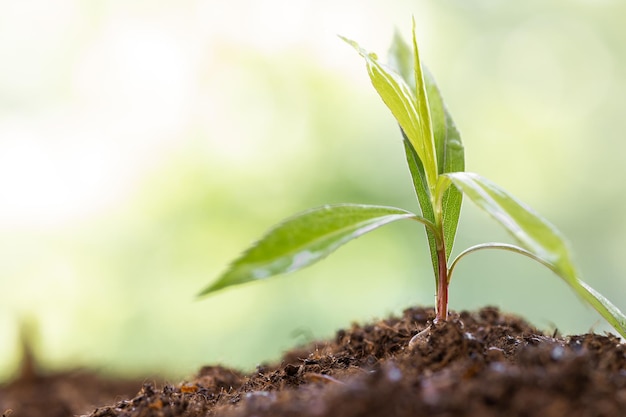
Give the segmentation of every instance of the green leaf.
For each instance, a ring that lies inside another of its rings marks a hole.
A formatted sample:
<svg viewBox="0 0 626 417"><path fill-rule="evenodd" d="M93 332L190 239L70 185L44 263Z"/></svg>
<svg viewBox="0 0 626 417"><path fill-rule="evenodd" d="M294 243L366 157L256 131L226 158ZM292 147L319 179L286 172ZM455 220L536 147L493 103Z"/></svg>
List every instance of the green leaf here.
<svg viewBox="0 0 626 417"><path fill-rule="evenodd" d="M423 215L430 220L434 222L434 217L429 187L422 162L418 153L401 126L401 131L405 147L405 151L414 186ZM414 91L416 90L414 63L414 56L413 52L396 31L388 55L389 65L391 69L401 76L405 83Z"/></svg>
<svg viewBox="0 0 626 417"><path fill-rule="evenodd" d="M626 316L603 296L581 280L574 264L565 239L555 227L529 207L495 184L477 174L464 172L445 174L454 184L458 188L482 209L488 213L506 229L523 248L519 248L504 244L495 244L479 245L463 252L459 257L466 253L487 247L510 250L527 255L547 266L573 288L576 293L598 311L622 336L626 337Z"/></svg>
<svg viewBox="0 0 626 417"><path fill-rule="evenodd" d="M579 280L583 290L577 293L599 312L601 316L607 320L622 337L626 339L626 315L622 312L606 298L587 284L581 280Z"/></svg>
<svg viewBox="0 0 626 417"><path fill-rule="evenodd" d="M438 175L441 171L441 167L438 167L438 161L437 150L433 130L428 97L424 80L417 44L415 29L415 20L413 17L412 26L412 37L414 64L415 91L415 97L417 101L417 110L420 122L421 134L420 138L423 142L423 147L432 153L425 156L434 158L434 170ZM429 159L421 158L426 170L428 170L431 163ZM431 191L437 183L434 183L428 178Z"/></svg>
<svg viewBox="0 0 626 417"><path fill-rule="evenodd" d="M405 153L413 184L423 216L431 222L435 223L434 213L428 184L423 165L413 145L401 128ZM402 77L406 84L414 91L416 91L414 64L414 53L404 41L396 30L388 55L388 60L390 68ZM436 240L433 232L427 228L426 233L430 252L434 275L438 278L438 258L436 248Z"/></svg>
<svg viewBox="0 0 626 417"><path fill-rule="evenodd" d="M379 63L376 55L368 52L362 48L355 42L343 37L341 38L351 45L365 60L369 76L374 87L384 102L396 119L417 153L423 165L427 183L432 194L435 186L438 172L434 141L432 134L431 122L428 113L427 101L418 99L422 97L416 97L409 86L399 74Z"/></svg>
<svg viewBox="0 0 626 417"><path fill-rule="evenodd" d="M438 160L439 174L458 172L463 172L465 168L464 155L464 150L459 133L453 120L446 108L439 90L430 72L425 70L427 91L429 99L430 112L432 121ZM446 247L446 259L450 256L455 239L462 203L462 194L455 186L447 189L443 197L442 204L444 235Z"/></svg>
<svg viewBox="0 0 626 417"><path fill-rule="evenodd" d="M446 174L459 189L478 206L489 214L505 228L518 242L523 248L545 260L569 277L575 277L573 263L565 240L555 227L541 217L531 208L518 200L499 186L475 173L464 172Z"/></svg>
<svg viewBox="0 0 626 417"><path fill-rule="evenodd" d="M413 182L415 191L420 205L423 217L433 223L435 223L434 213L429 193L427 189L424 185L426 181L424 175L423 167L419 158L413 147L402 130L401 130L407 161ZM438 259L435 236L432 230L426 227L426 232L434 275L438 281Z"/></svg>
<svg viewBox="0 0 626 417"><path fill-rule="evenodd" d="M257 242L244 252L217 280L202 291L200 296L223 288L298 270L312 264L328 255L344 244L382 226L395 221L404 219L425 220L410 212L397 208L382 206L344 204L340 205L329 205L309 210L287 219L270 230Z"/></svg>
<svg viewBox="0 0 626 417"><path fill-rule="evenodd" d="M415 73L413 68L414 64L414 55L412 50L396 29L388 54L387 60L390 68L402 77L402 78L414 92L416 90Z"/></svg>
<svg viewBox="0 0 626 417"><path fill-rule="evenodd" d="M464 171L464 151L460 136L452 118L445 106L440 92L432 75L427 68L423 66L423 75L433 132L437 160L438 174ZM416 90L414 65L419 65L416 42L413 51L396 31L390 48L388 60L391 68L400 75L409 86ZM448 189L444 195L442 203L444 234L447 258L449 258L455 240L462 200L462 193L457 189L453 187ZM404 145L414 185L423 214L427 219L435 220L428 216L428 212L432 213L432 205L425 195L426 185L420 160L414 162L410 160L411 154ZM434 270L437 274L437 258L434 237L428 236Z"/></svg>

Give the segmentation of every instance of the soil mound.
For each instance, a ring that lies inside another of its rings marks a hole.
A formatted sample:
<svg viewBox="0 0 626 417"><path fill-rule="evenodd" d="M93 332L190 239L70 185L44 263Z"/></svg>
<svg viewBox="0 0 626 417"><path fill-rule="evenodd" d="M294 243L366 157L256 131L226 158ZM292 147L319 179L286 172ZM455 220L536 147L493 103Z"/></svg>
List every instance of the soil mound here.
<svg viewBox="0 0 626 417"><path fill-rule="evenodd" d="M489 307L476 312L452 313L449 322L433 324L434 314L432 309L415 308L406 310L403 315L338 331L334 340L322 341L286 353L279 364L263 365L250 374L218 366L206 366L190 381L174 385L145 384L134 398L96 409L88 417L183 417L216 416L233 417L256 416L260 417L303 416L319 417L394 416L516 417L597 416L614 417L626 415L626 347L616 336L589 334L565 337L544 334L518 317L502 314L498 309Z"/></svg>

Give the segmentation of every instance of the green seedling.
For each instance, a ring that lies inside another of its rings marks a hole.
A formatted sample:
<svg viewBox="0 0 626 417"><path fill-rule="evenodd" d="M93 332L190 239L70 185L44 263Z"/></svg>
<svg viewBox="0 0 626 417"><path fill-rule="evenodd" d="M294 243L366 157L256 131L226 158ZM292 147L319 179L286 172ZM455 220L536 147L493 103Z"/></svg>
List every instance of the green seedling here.
<svg viewBox="0 0 626 417"><path fill-rule="evenodd" d="M626 316L603 296L581 280L566 241L559 231L532 209L492 182L475 173L464 172L464 151L460 136L431 75L421 66L413 23L412 48L397 35L393 39L388 65L381 64L375 54L366 51L353 41L342 38L364 58L372 84L400 126L406 158L421 211L420 215L395 207L352 204L328 205L306 211L289 218L272 228L258 241L237 258L219 278L202 291L202 296L224 288L299 270L325 257L346 243L380 227L401 220L414 220L425 226L436 284L436 320L446 320L448 307L448 289L452 275L459 260L471 253L487 249L500 249L524 255L544 265L561 278L585 301L598 311L622 336L626 338ZM517 245L491 242L472 246L450 259L460 214L462 196L466 196L509 232Z"/></svg>

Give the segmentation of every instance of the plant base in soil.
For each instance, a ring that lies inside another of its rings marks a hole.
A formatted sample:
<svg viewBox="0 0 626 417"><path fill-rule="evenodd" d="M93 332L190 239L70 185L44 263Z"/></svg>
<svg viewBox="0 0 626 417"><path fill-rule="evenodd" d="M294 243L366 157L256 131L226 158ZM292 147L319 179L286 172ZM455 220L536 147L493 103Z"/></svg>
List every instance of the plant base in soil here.
<svg viewBox="0 0 626 417"><path fill-rule="evenodd" d="M187 382L159 387L146 383L135 397L95 409L88 417L211 416L295 416L337 417L358 416L510 416L541 417L572 416L625 416L626 408L626 347L616 336L589 334L565 337L546 335L519 318L502 314L495 308L485 308L477 312L452 313L449 322L433 324L433 309L414 308L405 311L402 317L383 320L338 331L334 340L318 342L286 353L279 364L259 366L254 372L247 374L220 366L208 366L201 369L197 376ZM429 325L430 329L408 347L410 339ZM16 411L11 417L37 417Z"/></svg>

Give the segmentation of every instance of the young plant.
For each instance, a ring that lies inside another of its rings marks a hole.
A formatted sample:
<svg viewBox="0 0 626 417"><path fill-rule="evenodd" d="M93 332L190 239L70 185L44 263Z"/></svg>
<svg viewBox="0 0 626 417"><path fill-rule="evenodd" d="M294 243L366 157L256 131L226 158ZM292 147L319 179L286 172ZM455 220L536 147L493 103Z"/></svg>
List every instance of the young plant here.
<svg viewBox="0 0 626 417"><path fill-rule="evenodd" d="M347 242L387 224L400 220L411 220L419 222L425 226L436 283L436 320L446 320L448 308L448 289L453 272L459 260L471 253L486 249L500 249L524 255L546 266L565 281L579 296L597 310L622 336L626 338L626 316L604 297L581 280L565 240L555 227L541 217L532 209L492 182L475 173L464 172L464 151L460 136L431 75L421 66L413 23L412 48L396 34L391 46L388 66L381 64L375 54L367 52L355 42L344 38L364 59L372 84L400 126L406 156L414 187L421 210L421 215L393 207L352 204L328 205L306 211L289 218L272 228L258 241L250 247L215 281L203 290L200 295L205 295L224 288L298 270L314 263L331 253ZM463 194L485 211L511 234L517 245L491 242L477 245L464 250L450 262L450 257L456 233Z"/></svg>

